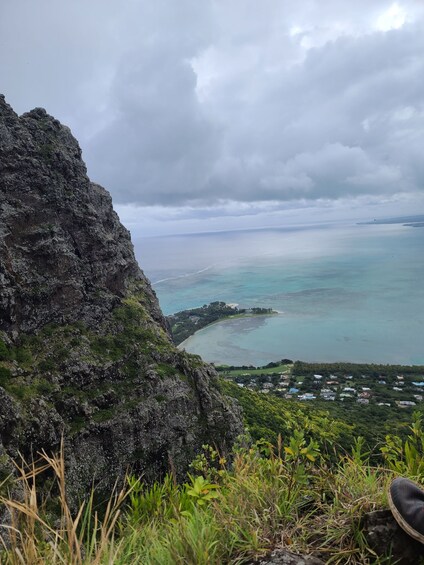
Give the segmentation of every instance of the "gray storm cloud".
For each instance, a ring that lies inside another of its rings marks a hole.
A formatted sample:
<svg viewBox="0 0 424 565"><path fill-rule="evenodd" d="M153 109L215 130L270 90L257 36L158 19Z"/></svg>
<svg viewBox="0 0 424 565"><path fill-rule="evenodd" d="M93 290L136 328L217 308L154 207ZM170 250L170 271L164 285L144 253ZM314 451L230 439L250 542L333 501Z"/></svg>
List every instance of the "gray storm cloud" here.
<svg viewBox="0 0 424 565"><path fill-rule="evenodd" d="M208 206L225 201L248 203L371 197L423 191L424 169L422 154L424 138L424 44L422 4L412 1L396 3L376 0L371 7L364 0L340 3L333 0L304 2L265 0L259 4L251 0L220 1L164 0L153 3L142 0L119 7L110 0L64 2L18 0L0 8L0 60L6 97L20 112L40 104L70 126L81 141L90 176L110 189L116 202L123 204L171 206Z"/></svg>

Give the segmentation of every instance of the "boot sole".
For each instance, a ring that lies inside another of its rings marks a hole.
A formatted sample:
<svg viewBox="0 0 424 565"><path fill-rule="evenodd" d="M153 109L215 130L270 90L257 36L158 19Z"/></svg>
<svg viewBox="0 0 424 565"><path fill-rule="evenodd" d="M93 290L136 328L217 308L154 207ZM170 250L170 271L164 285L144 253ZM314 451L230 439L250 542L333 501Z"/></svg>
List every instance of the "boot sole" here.
<svg viewBox="0 0 424 565"><path fill-rule="evenodd" d="M388 501L390 509L396 521L401 528L410 536L414 539L424 545L424 536L418 532L411 526L407 523L403 517L399 512L392 499L391 493L389 487L388 494Z"/></svg>

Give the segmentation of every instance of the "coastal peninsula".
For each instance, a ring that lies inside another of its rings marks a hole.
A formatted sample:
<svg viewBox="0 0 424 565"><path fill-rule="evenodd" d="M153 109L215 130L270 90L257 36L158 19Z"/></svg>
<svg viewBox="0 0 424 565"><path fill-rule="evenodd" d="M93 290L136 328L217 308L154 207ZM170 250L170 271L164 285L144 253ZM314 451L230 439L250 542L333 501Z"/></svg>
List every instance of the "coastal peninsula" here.
<svg viewBox="0 0 424 565"><path fill-rule="evenodd" d="M198 308L185 310L174 314L167 317L174 343L178 345L199 330L218 321L228 318L245 317L263 315L274 315L279 313L269 308L254 307L252 308L240 308L235 304L229 304L220 301L216 301Z"/></svg>

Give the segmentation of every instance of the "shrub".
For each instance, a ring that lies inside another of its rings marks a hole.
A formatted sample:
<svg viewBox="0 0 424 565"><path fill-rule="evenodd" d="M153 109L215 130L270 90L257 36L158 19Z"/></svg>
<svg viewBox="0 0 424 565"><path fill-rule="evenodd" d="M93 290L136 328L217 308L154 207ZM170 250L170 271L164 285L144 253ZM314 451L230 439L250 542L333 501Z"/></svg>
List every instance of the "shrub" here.
<svg viewBox="0 0 424 565"><path fill-rule="evenodd" d="M0 361L5 361L10 360L11 357L9 349L4 342L5 341L0 340Z"/></svg>
<svg viewBox="0 0 424 565"><path fill-rule="evenodd" d="M10 381L12 375L10 370L4 367L0 367L0 386L5 387Z"/></svg>

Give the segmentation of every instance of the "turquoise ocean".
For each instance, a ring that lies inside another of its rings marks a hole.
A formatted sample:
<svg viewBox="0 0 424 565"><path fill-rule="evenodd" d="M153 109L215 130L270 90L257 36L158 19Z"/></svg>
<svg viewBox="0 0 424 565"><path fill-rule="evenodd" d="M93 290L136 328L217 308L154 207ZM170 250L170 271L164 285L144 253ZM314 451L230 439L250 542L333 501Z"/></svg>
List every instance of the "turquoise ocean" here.
<svg viewBox="0 0 424 565"><path fill-rule="evenodd" d="M307 226L171 236L135 240L137 258L153 285L165 314L201 306L217 300L237 304L241 307L266 307L278 311L279 315L222 321L198 332L182 345L187 351L201 355L206 361L236 365L260 365L283 358L322 362L342 361L411 364L424 364L424 228L407 227L400 224L378 224L366 225L341 223Z"/></svg>

